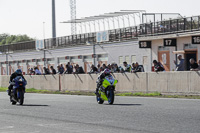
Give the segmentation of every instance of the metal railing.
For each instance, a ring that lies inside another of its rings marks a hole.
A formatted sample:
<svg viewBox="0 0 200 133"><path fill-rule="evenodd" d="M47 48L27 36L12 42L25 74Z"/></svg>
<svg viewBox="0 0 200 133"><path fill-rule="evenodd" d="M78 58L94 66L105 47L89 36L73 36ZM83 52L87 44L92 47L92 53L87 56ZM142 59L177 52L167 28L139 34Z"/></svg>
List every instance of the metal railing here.
<svg viewBox="0 0 200 133"><path fill-rule="evenodd" d="M194 16L196 17L192 17L182 18L176 19L163 21L148 23L141 24L138 26L128 27L119 29L109 30L109 41L110 43L114 42L118 42L132 40L136 39L140 37L153 36L165 35L170 34L188 32L199 31L200 29L200 16ZM87 34L80 34L68 36L60 37L55 38L45 39L45 48L47 49L51 49L61 47L67 47L77 45L85 45L86 43L87 42L96 43L96 33L89 33ZM2 53L5 52L23 50L23 51L30 50L34 50L35 48L35 41L31 41L33 42L27 42L14 44L4 45L0 46L0 50Z"/></svg>

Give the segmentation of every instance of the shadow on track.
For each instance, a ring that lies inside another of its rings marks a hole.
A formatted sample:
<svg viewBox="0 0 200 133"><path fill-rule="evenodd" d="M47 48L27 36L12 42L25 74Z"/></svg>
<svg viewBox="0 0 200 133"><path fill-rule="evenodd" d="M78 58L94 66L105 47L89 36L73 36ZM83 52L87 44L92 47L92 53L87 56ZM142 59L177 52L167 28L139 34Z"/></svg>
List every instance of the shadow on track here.
<svg viewBox="0 0 200 133"><path fill-rule="evenodd" d="M141 106L143 104L113 104L110 106ZM105 105L109 105L111 104L107 104Z"/></svg>
<svg viewBox="0 0 200 133"><path fill-rule="evenodd" d="M25 105L21 105L23 106L36 107L48 107L50 105L43 105L31 104L23 104ZM19 106L20 106L20 105L19 104Z"/></svg>

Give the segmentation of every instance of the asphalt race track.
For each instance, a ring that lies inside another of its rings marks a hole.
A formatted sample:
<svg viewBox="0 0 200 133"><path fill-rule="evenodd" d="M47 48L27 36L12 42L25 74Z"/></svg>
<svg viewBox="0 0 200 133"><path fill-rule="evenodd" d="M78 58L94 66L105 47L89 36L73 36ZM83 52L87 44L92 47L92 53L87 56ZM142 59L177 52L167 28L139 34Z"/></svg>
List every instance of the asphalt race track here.
<svg viewBox="0 0 200 133"><path fill-rule="evenodd" d="M87 96L79 96L36 94L25 94L25 102L24 106L14 106L10 104L6 93L0 93L0 133L105 133L155 133L200 133L200 100L175 99L153 98L120 97L116 97L114 105L109 105L106 103L102 105L97 105L95 97Z"/></svg>

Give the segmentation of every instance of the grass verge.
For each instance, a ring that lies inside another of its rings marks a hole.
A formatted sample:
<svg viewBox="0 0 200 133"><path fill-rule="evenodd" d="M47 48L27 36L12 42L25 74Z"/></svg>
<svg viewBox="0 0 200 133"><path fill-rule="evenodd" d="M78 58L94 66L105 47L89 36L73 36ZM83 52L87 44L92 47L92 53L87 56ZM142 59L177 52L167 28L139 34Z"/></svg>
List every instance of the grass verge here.
<svg viewBox="0 0 200 133"><path fill-rule="evenodd" d="M162 94L158 92L148 93L143 93L139 92L135 93L127 92L128 93L115 92L115 95L118 96L127 96L144 97L150 97L167 98L178 98L195 99L200 99L200 95L165 95L167 94L163 95ZM50 94L58 94L75 95L80 95L95 96L94 92L80 91L55 91L43 90L39 90L32 88L28 89L26 89L26 93L33 93ZM0 87L0 92L6 92L7 88L4 88Z"/></svg>

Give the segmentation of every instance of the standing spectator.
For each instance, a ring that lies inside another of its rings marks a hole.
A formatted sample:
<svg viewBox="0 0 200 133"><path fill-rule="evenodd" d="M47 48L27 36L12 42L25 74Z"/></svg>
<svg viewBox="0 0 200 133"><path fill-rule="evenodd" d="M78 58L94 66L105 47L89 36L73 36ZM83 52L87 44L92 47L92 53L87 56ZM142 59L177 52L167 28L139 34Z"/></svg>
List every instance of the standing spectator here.
<svg viewBox="0 0 200 133"><path fill-rule="evenodd" d="M46 75L50 74L50 72L48 68L44 67L43 66L44 72L45 76Z"/></svg>
<svg viewBox="0 0 200 133"><path fill-rule="evenodd" d="M120 70L117 64L114 64L114 70L115 74L117 71L119 74Z"/></svg>
<svg viewBox="0 0 200 133"><path fill-rule="evenodd" d="M73 72L73 66L72 63L71 65L69 61L67 64L72 70Z"/></svg>
<svg viewBox="0 0 200 133"><path fill-rule="evenodd" d="M123 62L124 67L125 67L124 71L127 72L131 72L131 66L128 64L127 64L126 60L125 62Z"/></svg>
<svg viewBox="0 0 200 133"><path fill-rule="evenodd" d="M199 59L198 64L199 65L197 71L199 71L200 69L200 61Z"/></svg>
<svg viewBox="0 0 200 133"><path fill-rule="evenodd" d="M35 75L41 75L41 73L38 68L39 67L35 67L34 69L35 71Z"/></svg>
<svg viewBox="0 0 200 133"><path fill-rule="evenodd" d="M110 64L109 63L107 67L110 71L112 68Z"/></svg>
<svg viewBox="0 0 200 133"><path fill-rule="evenodd" d="M67 63L66 68L66 72L65 70L64 74L72 74L73 70Z"/></svg>
<svg viewBox="0 0 200 133"><path fill-rule="evenodd" d="M135 70L133 70L133 73L139 72L143 72L143 67L140 65L139 64L137 61L135 64Z"/></svg>
<svg viewBox="0 0 200 133"><path fill-rule="evenodd" d="M82 67L79 67L78 63L75 67L75 71L74 74L84 74L85 73Z"/></svg>
<svg viewBox="0 0 200 133"><path fill-rule="evenodd" d="M136 68L136 67L135 63L132 63L132 66L131 71L133 72Z"/></svg>
<svg viewBox="0 0 200 133"><path fill-rule="evenodd" d="M185 62L183 58L182 60L182 55L178 55L177 57L179 61L179 64L177 64L177 63L174 59L174 63L176 66L176 71L184 71L185 70L185 66L184 63L185 65L184 61Z"/></svg>
<svg viewBox="0 0 200 133"><path fill-rule="evenodd" d="M65 70L62 63L60 66L60 70L63 74Z"/></svg>
<svg viewBox="0 0 200 133"><path fill-rule="evenodd" d="M100 72L104 71L103 67L100 67Z"/></svg>
<svg viewBox="0 0 200 133"><path fill-rule="evenodd" d="M91 65L91 69L89 73L97 73L98 71L98 69L93 65Z"/></svg>
<svg viewBox="0 0 200 133"><path fill-rule="evenodd" d="M114 73L114 63L112 63L111 66L111 72Z"/></svg>
<svg viewBox="0 0 200 133"><path fill-rule="evenodd" d="M56 71L53 66L50 67L51 71L51 74L56 74Z"/></svg>
<svg viewBox="0 0 200 133"><path fill-rule="evenodd" d="M34 72L33 68L29 68L29 75L35 75L35 70Z"/></svg>
<svg viewBox="0 0 200 133"><path fill-rule="evenodd" d="M199 66L198 65L192 57L190 60L190 71L196 71L194 70L198 69Z"/></svg>
<svg viewBox="0 0 200 133"><path fill-rule="evenodd" d="M102 68L103 68L104 71L107 67L106 64L103 64Z"/></svg>
<svg viewBox="0 0 200 133"><path fill-rule="evenodd" d="M100 73L100 71L101 65L99 64L97 65L98 73Z"/></svg>
<svg viewBox="0 0 200 133"><path fill-rule="evenodd" d="M64 68L60 66L57 66L57 69L59 74L63 74L64 72Z"/></svg>
<svg viewBox="0 0 200 133"><path fill-rule="evenodd" d="M158 63L155 59L153 62L154 66L154 71L156 72L165 71L164 67L163 66L159 61Z"/></svg>
<svg viewBox="0 0 200 133"><path fill-rule="evenodd" d="M111 64L111 72L114 73L120 72L119 68L118 68L117 64L113 64L115 63Z"/></svg>

